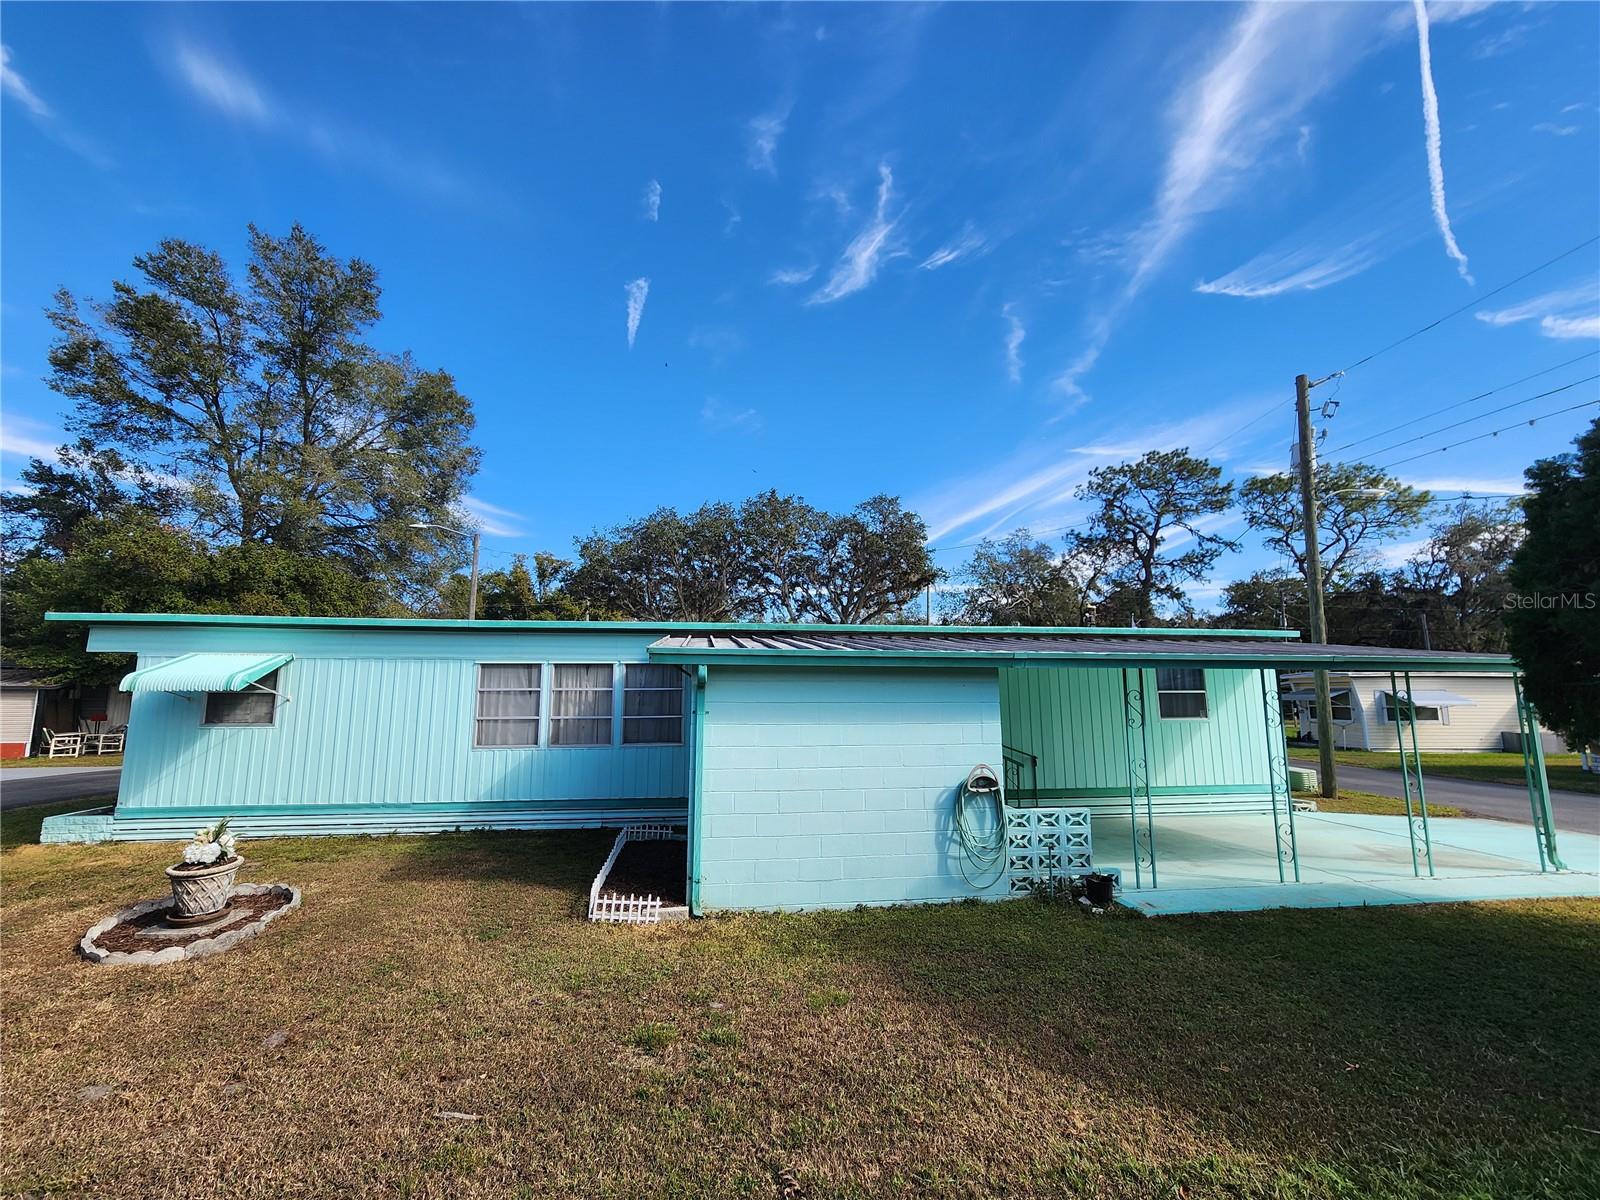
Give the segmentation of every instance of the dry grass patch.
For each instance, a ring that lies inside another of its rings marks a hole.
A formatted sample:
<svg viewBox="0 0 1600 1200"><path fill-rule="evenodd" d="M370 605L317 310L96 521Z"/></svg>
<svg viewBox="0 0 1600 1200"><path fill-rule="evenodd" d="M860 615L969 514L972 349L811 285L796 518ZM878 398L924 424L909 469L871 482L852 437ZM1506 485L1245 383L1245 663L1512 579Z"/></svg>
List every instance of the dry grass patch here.
<svg viewBox="0 0 1600 1200"><path fill-rule="evenodd" d="M155 1195L460 1197L1299 1196L1580 1196L1599 1176L1600 1072L1600 902L1564 902L1100 920L1038 902L702 921L647 929L590 925L578 916L609 836L486 834L392 839L301 839L251 843L246 879L301 886L306 906L256 940L217 958L152 970L92 968L73 957L72 943L99 915L158 892L167 846L23 847L4 854L5 1137L0 1145L0 1184L8 1194L138 1197Z"/></svg>

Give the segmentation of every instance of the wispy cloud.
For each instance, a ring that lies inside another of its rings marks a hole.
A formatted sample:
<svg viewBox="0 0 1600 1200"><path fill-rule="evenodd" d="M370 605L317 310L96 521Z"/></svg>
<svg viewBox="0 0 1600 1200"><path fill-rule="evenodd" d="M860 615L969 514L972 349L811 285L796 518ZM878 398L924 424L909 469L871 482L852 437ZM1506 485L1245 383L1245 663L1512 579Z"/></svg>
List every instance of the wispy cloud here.
<svg viewBox="0 0 1600 1200"><path fill-rule="evenodd" d="M759 432L763 426L760 415L754 408L729 406L716 396L708 396L702 405L701 414L702 424L711 429L749 433Z"/></svg>
<svg viewBox="0 0 1600 1200"><path fill-rule="evenodd" d="M49 119L53 114L47 103L37 95L23 77L12 66L10 49L0 44L0 90L22 103L36 117Z"/></svg>
<svg viewBox="0 0 1600 1200"><path fill-rule="evenodd" d="M921 269L934 270L966 258L980 254L987 249L987 239L975 229L972 223L968 222L956 238L937 249L919 264Z"/></svg>
<svg viewBox="0 0 1600 1200"><path fill-rule="evenodd" d="M1300 112L1359 58L1360 44L1376 36L1360 6L1279 4L1267 2L1244 8L1215 52L1175 94L1169 110L1172 133L1158 190L1150 214L1127 241L1127 279L1088 319L1080 352L1054 377L1054 386L1061 395L1079 404L1087 398L1081 381L1093 369L1127 309L1206 213L1226 204L1290 130L1298 133ZM1282 62L1293 59L1298 65L1295 71L1282 71Z"/></svg>
<svg viewBox="0 0 1600 1200"><path fill-rule="evenodd" d="M1382 259L1383 234L1374 232L1334 247L1307 246L1295 248L1281 246L1264 252L1221 277L1197 284L1194 289L1197 293L1247 298L1269 297L1295 291L1316 291L1358 275Z"/></svg>
<svg viewBox="0 0 1600 1200"><path fill-rule="evenodd" d="M379 177L396 188L456 203L482 205L486 202L504 203L492 187L465 177L415 147L396 145L373 130L353 128L316 112L285 103L240 68L189 42L177 42L172 48L172 61L179 77L194 96L229 119L296 140L337 167L354 167Z"/></svg>
<svg viewBox="0 0 1600 1200"><path fill-rule="evenodd" d="M661 184L655 179L651 179L645 187L643 195L644 216L646 220L653 222L659 221L659 217L662 194Z"/></svg>
<svg viewBox="0 0 1600 1200"><path fill-rule="evenodd" d="M776 175L776 155L779 142L785 130L789 113L788 106L751 119L747 125L747 162L752 169Z"/></svg>
<svg viewBox="0 0 1600 1200"><path fill-rule="evenodd" d="M650 278L642 277L625 284L627 323L627 341L629 349L633 348L642 317L650 285Z"/></svg>
<svg viewBox="0 0 1600 1200"><path fill-rule="evenodd" d="M875 278L885 251L889 246L897 222L887 215L893 192L892 172L887 164L880 164L877 197L874 213L845 249L825 284L807 299L806 303L814 305L833 302L866 288Z"/></svg>
<svg viewBox="0 0 1600 1200"><path fill-rule="evenodd" d="M1025 326L1015 312L1015 305L1008 303L1002 308L1002 315L1007 323L1007 331L1005 339L1005 350L1008 379L1014 384L1021 382L1023 363L1020 351L1026 336Z"/></svg>
<svg viewBox="0 0 1600 1200"><path fill-rule="evenodd" d="M813 277L818 267L814 264L809 266L794 268L781 268L774 271L769 277L769 282L776 285L785 286L793 286L807 282Z"/></svg>
<svg viewBox="0 0 1600 1200"><path fill-rule="evenodd" d="M1549 292L1504 309L1478 311L1475 315L1479 321L1498 327L1536 320L1544 336L1556 339L1600 337L1600 287L1591 282Z"/></svg>
<svg viewBox="0 0 1600 1200"><path fill-rule="evenodd" d="M1442 146L1438 102L1432 74L1428 7L1424 0L1412 0L1418 37L1419 59L1427 162L1432 209L1447 255L1456 262L1458 273L1470 286L1474 282L1468 268L1468 261L1455 239L1448 213L1442 162Z"/></svg>
<svg viewBox="0 0 1600 1200"><path fill-rule="evenodd" d="M1543 317L1540 322L1541 331L1547 337L1563 339L1600 337L1600 314L1574 317L1548 316Z"/></svg>
<svg viewBox="0 0 1600 1200"><path fill-rule="evenodd" d="M1560 137L1567 137L1575 135L1581 132L1581 127L1574 125L1558 124L1551 122L1540 122L1532 126L1533 131Z"/></svg>
<svg viewBox="0 0 1600 1200"><path fill-rule="evenodd" d="M523 514L495 505L477 496L469 495L462 498L461 504L474 524L486 535L501 537L521 537L526 535L521 523L525 521Z"/></svg>
<svg viewBox="0 0 1600 1200"><path fill-rule="evenodd" d="M247 74L200 49L181 42L175 50L175 62L184 80L197 95L227 115L261 125L275 124L279 116L268 103L262 91Z"/></svg>
<svg viewBox="0 0 1600 1200"><path fill-rule="evenodd" d="M47 461L56 461L59 444L18 430L16 426L16 418L8 417L4 425L0 425L0 453L29 458L36 458Z"/></svg>
<svg viewBox="0 0 1600 1200"><path fill-rule="evenodd" d="M10 48L0 44L0 92L16 101L25 108L34 124L48 136L98 169L107 170L113 165L111 158L91 139L76 132L30 85L13 65Z"/></svg>

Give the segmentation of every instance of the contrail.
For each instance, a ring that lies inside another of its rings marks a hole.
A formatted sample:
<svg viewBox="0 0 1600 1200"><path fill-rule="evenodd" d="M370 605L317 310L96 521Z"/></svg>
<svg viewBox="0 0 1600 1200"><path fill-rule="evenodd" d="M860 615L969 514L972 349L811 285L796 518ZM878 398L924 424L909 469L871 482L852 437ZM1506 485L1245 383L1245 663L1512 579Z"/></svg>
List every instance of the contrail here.
<svg viewBox="0 0 1600 1200"><path fill-rule="evenodd" d="M1421 83L1426 137L1426 144L1433 214L1447 253L1457 264L1458 273L1469 284L1475 283L1468 269L1468 260L1456 242L1447 212L1442 163L1441 137L1437 97L1432 76L1428 18L1425 0L1412 0L1418 30Z"/></svg>

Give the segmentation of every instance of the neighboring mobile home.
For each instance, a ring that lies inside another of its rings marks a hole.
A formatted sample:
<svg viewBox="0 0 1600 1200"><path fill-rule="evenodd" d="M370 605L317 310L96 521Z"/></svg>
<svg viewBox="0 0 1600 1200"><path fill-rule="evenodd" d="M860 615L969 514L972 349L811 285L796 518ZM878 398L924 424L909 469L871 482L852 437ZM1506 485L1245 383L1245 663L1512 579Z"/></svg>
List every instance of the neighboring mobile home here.
<svg viewBox="0 0 1600 1200"><path fill-rule="evenodd" d="M1473 672L1435 673L1413 671L1410 676L1419 746L1422 751L1519 751L1521 734L1514 678L1506 673ZM1402 725L1397 722L1393 691L1405 692L1403 681L1391 680L1390 673L1353 671L1329 675L1334 746L1343 749L1397 752ZM1295 672L1282 676L1284 699L1293 704L1300 729L1315 732L1316 708L1312 673ZM1544 729L1542 736L1546 752L1566 750L1565 744L1555 735Z"/></svg>
<svg viewBox="0 0 1600 1200"><path fill-rule="evenodd" d="M133 697L127 754L116 808L49 818L44 840L184 838L197 822L228 814L241 834L429 832L461 828L585 828L643 821L687 824L687 887L692 910L849 906L1007 895L1007 874L978 871L956 806L970 769L987 763L1005 782L1004 820L1035 820L1045 808L1114 817L1131 833L1137 882L1155 877L1154 822L1164 814L1260 812L1276 834L1280 876L1298 875L1277 670L1307 668L1511 672L1511 661L1497 656L1311 645L1286 632L449 621L52 613L50 619L87 623L90 651L136 654L138 667L121 684Z"/></svg>

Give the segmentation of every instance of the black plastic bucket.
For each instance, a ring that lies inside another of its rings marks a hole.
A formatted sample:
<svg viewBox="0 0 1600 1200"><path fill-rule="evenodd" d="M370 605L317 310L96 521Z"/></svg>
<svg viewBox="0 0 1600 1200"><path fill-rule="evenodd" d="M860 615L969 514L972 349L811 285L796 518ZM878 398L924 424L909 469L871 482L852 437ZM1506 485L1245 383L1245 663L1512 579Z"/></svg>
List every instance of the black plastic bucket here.
<svg viewBox="0 0 1600 1200"><path fill-rule="evenodd" d="M1090 903L1096 907L1104 908L1110 905L1113 900L1116 877L1110 874L1100 873L1092 873L1084 877L1085 894Z"/></svg>

